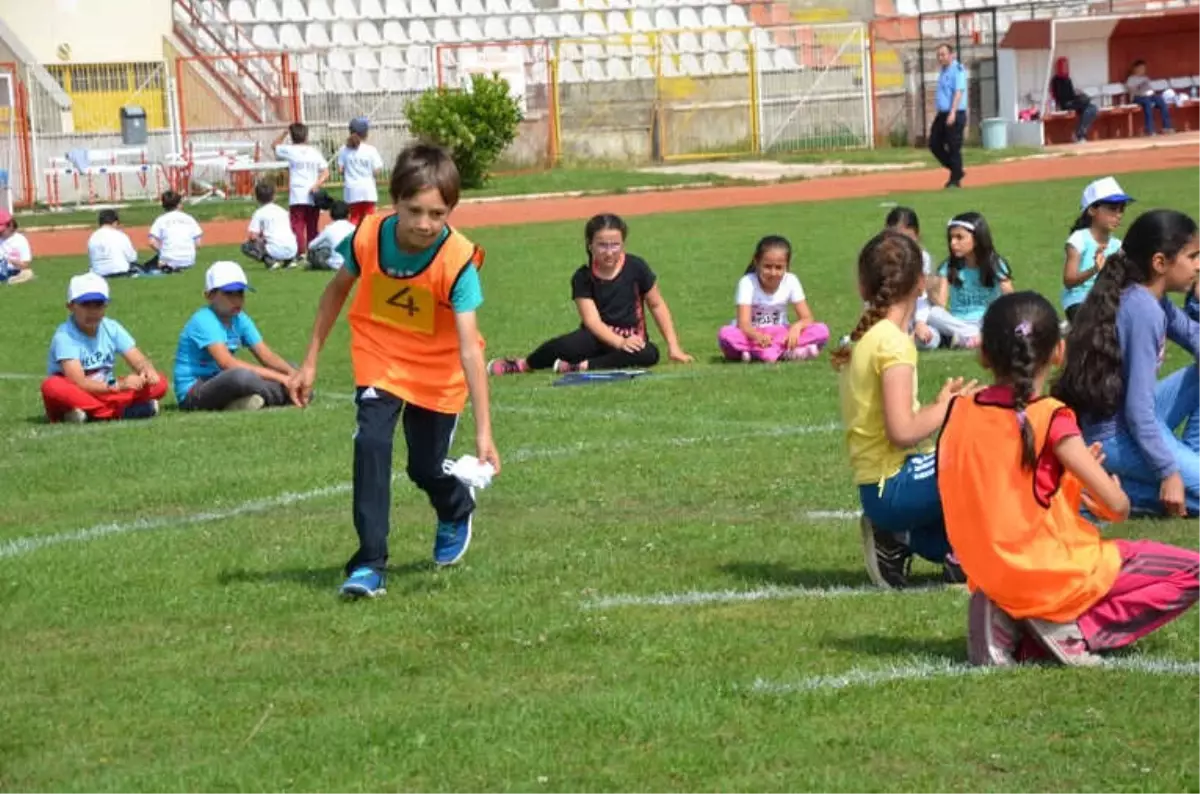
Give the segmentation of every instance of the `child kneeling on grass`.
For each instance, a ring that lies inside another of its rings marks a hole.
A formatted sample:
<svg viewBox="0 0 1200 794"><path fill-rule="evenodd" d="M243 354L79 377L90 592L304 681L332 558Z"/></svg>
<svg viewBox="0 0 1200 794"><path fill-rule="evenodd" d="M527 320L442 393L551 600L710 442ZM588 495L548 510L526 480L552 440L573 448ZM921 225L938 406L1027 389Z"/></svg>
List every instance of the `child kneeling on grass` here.
<svg viewBox="0 0 1200 794"><path fill-rule="evenodd" d="M107 282L95 273L74 276L69 282L67 308L72 316L58 327L51 342L47 364L48 376L41 387L46 413L51 422L82 423L86 421L151 418L159 413L158 401L166 394L167 385L148 360L137 348L133 338L119 322L105 316L110 294ZM121 355L135 373L121 378L114 377L115 358Z"/></svg>
<svg viewBox="0 0 1200 794"><path fill-rule="evenodd" d="M628 228L621 218L612 214L601 214L590 219L584 229L589 263L578 268L571 280L572 293L581 321L579 329L545 342L524 359L496 359L488 363L489 374L498 376L550 369L557 373L653 366L659 362L659 350L648 338L643 305L648 306L666 342L670 360L687 363L694 359L679 346L670 310L659 289L657 277L644 260L625 251Z"/></svg>
<svg viewBox="0 0 1200 794"><path fill-rule="evenodd" d="M478 271L483 262L483 251L446 223L460 196L459 173L448 153L436 146L418 144L401 152L392 171L390 190L394 212L368 215L339 248L345 264L331 279L320 300L306 359L291 387L298 402L307 404L315 378L319 354L351 291L359 285L348 314L356 391L357 427L354 437L353 518L360 545L345 566L347 577L339 592L350 599L384 594L390 524L393 443L397 422L401 421L408 451L407 474L428 496L437 516L433 555L436 565L455 565L468 550L476 505L472 490L447 470L446 464L457 423L469 395L474 413L476 458L498 472L501 464L492 438L487 378L475 312L483 301Z"/></svg>
<svg viewBox="0 0 1200 794"><path fill-rule="evenodd" d="M342 242L355 231L355 224L348 220L351 208L343 201L335 199L330 207L329 214L332 222L326 226L316 238L310 242L307 258L308 268L314 270L337 270L343 266L344 260L338 249Z"/></svg>
<svg viewBox="0 0 1200 794"><path fill-rule="evenodd" d="M909 236L888 230L873 237L860 252L858 266L860 296L868 304L851 336L832 353L832 362L839 375L841 410L848 451L863 512L861 527L864 555L869 578L880 588L906 588L913 554L943 565L943 582L960 584L962 575L947 538L937 484L936 459L931 441L943 421L952 396L972 391L975 382L964 384L961 378L947 381L933 404L921 406L917 399L918 350L908 332L919 298L925 290L921 249Z"/></svg>
<svg viewBox="0 0 1200 794"><path fill-rule="evenodd" d="M248 240L241 245L242 253L253 260L261 262L269 269L274 270L283 267L295 267L298 248L297 238L293 230L288 213L275 203L275 186L268 182L259 182L255 187L255 196L260 206L252 215L248 228Z"/></svg>
<svg viewBox="0 0 1200 794"><path fill-rule="evenodd" d="M1117 478L1103 470L1101 444L1086 445L1073 411L1057 399L1040 396L1050 370L1064 358L1058 317L1049 301L1035 292L1022 292L1000 297L988 309L982 324L982 364L994 373L994 385L972 396L952 399L938 447L938 480L948 534L973 592L968 613L968 657L974 665L1006 665L1051 654L1065 665L1097 664L1094 652L1124 647L1182 614L1196 601L1200 583L1200 553L1152 541L1103 540L1098 529L1080 515L1081 505L1108 520L1124 520L1131 506Z"/></svg>
<svg viewBox="0 0 1200 794"><path fill-rule="evenodd" d="M206 273L205 296L210 304L196 311L185 326L179 338L174 365L175 391L181 410L257 410L266 406L284 406L292 402L286 385L296 370L268 346L252 320L244 311L245 291L252 290L243 269L234 262L222 261L213 264ZM261 366L255 366L237 359L236 354L242 346L248 347Z"/></svg>

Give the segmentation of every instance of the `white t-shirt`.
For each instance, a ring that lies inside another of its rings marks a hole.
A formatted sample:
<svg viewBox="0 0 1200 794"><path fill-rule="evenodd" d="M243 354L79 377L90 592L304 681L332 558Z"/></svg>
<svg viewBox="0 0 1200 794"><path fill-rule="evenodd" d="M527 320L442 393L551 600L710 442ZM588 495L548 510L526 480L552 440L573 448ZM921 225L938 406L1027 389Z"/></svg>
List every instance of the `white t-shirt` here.
<svg viewBox="0 0 1200 794"><path fill-rule="evenodd" d="M123 230L110 226L103 226L94 231L88 240L88 250L90 269L98 275L107 276L128 273L131 265L137 261L137 253L129 237Z"/></svg>
<svg viewBox="0 0 1200 794"><path fill-rule="evenodd" d="M789 325L789 306L805 300L805 294L797 275L788 271L783 276L778 288L771 294L764 292L755 273L746 274L738 282L735 303L739 306L751 306L751 325L756 327Z"/></svg>
<svg viewBox="0 0 1200 794"><path fill-rule="evenodd" d="M926 322L932 306L926 290L918 297L913 318L913 322ZM933 268L931 256L928 252L922 249L923 272L927 280L933 275Z"/></svg>
<svg viewBox="0 0 1200 794"><path fill-rule="evenodd" d="M356 150L344 146L338 151L337 160L339 168L343 171L344 199L347 203L372 202L378 202L378 192L376 180L376 173L384 168L384 163L377 149L364 141Z"/></svg>
<svg viewBox="0 0 1200 794"><path fill-rule="evenodd" d="M27 265L32 261L31 247L26 236L19 232L15 232L8 238L0 241L0 258L14 267L18 261Z"/></svg>
<svg viewBox="0 0 1200 794"><path fill-rule="evenodd" d="M329 266L340 270L344 263L343 257L338 253L338 247L344 239L355 231L355 225L348 220L342 219L334 221L325 227L317 237L309 243L309 250L323 246L329 246L333 252L329 260Z"/></svg>
<svg viewBox="0 0 1200 794"><path fill-rule="evenodd" d="M289 163L289 205L312 205L311 192L320 175L326 168L325 159L318 149L308 144L295 144L291 145L280 145L275 148L276 155Z"/></svg>
<svg viewBox="0 0 1200 794"><path fill-rule="evenodd" d="M193 217L180 210L175 210L159 216L153 223L148 236L159 243L160 263L175 268L184 268L194 266L196 259L196 247L202 235L202 229Z"/></svg>
<svg viewBox="0 0 1200 794"><path fill-rule="evenodd" d="M261 234L267 245L269 254L274 258L290 258L295 256L297 251L297 241L290 224L289 213L278 205L271 203L260 206L252 215L249 226L249 233L256 236Z"/></svg>

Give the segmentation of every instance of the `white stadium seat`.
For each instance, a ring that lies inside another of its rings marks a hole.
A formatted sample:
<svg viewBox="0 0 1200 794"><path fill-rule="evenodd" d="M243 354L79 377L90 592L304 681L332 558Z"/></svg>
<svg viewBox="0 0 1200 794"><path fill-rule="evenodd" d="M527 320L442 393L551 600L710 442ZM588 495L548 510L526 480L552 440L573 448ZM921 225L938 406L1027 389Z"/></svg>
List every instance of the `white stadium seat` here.
<svg viewBox="0 0 1200 794"><path fill-rule="evenodd" d="M620 11L609 11L606 16L605 26L610 34L619 34L628 33L630 30L626 14Z"/></svg>
<svg viewBox="0 0 1200 794"><path fill-rule="evenodd" d="M426 20L435 18L437 15L430 0L411 0L411 16L417 18Z"/></svg>
<svg viewBox="0 0 1200 794"><path fill-rule="evenodd" d="M377 70L380 66L379 58L379 54L377 50L365 47L360 47L353 52L353 65L355 69Z"/></svg>
<svg viewBox="0 0 1200 794"><path fill-rule="evenodd" d="M652 79L656 76L650 61L646 58L641 56L635 56L632 60L631 72L634 79Z"/></svg>
<svg viewBox="0 0 1200 794"><path fill-rule="evenodd" d="M355 20L361 17L353 0L334 0L333 8L333 12L335 19L344 20Z"/></svg>
<svg viewBox="0 0 1200 794"><path fill-rule="evenodd" d="M702 24L701 18L695 8L686 7L678 9L677 16L678 25L680 29L696 29L707 25Z"/></svg>
<svg viewBox="0 0 1200 794"><path fill-rule="evenodd" d="M639 32L646 32L655 30L654 25L648 11L641 9L633 11L630 27L632 31Z"/></svg>
<svg viewBox="0 0 1200 794"><path fill-rule="evenodd" d="M699 60L694 54L681 54L679 58L680 69L681 73L687 76L698 76L703 74Z"/></svg>
<svg viewBox="0 0 1200 794"><path fill-rule="evenodd" d="M655 11L654 20L655 27L660 30L674 30L679 27L674 12L666 8L659 8Z"/></svg>
<svg viewBox="0 0 1200 794"><path fill-rule="evenodd" d="M487 0L485 11L487 15L506 15L510 13L507 0Z"/></svg>
<svg viewBox="0 0 1200 794"><path fill-rule="evenodd" d="M254 11L246 0L231 0L227 9L227 13L230 19L236 23L252 23L254 20Z"/></svg>
<svg viewBox="0 0 1200 794"><path fill-rule="evenodd" d="M282 0L281 9L281 17L284 22L303 22L308 20L308 13L301 0Z"/></svg>
<svg viewBox="0 0 1200 794"><path fill-rule="evenodd" d="M254 7L255 21L262 23L278 22L282 20L279 10L276 4L275 0L256 0Z"/></svg>
<svg viewBox="0 0 1200 794"><path fill-rule="evenodd" d="M584 35L577 16L570 14L561 14L558 18L558 27L561 35L565 37L579 38Z"/></svg>
<svg viewBox="0 0 1200 794"><path fill-rule="evenodd" d="M316 49L323 49L329 47L330 43L328 33L324 23L320 22L309 22L305 28L305 42L308 47Z"/></svg>
<svg viewBox="0 0 1200 794"><path fill-rule="evenodd" d="M435 40L424 20L418 19L413 21L409 24L408 31L408 35L411 42L419 44L424 44Z"/></svg>
<svg viewBox="0 0 1200 794"><path fill-rule="evenodd" d="M464 18L459 25L459 35L462 40L467 41L484 41L485 37L476 19L472 18Z"/></svg>
<svg viewBox="0 0 1200 794"><path fill-rule="evenodd" d="M746 55L740 51L731 51L728 55L727 61L729 70L734 73L748 73L749 67Z"/></svg>
<svg viewBox="0 0 1200 794"><path fill-rule="evenodd" d="M406 90L406 85L400 73L394 69L382 68L378 74L378 83L381 90L387 92L400 92Z"/></svg>
<svg viewBox="0 0 1200 794"><path fill-rule="evenodd" d="M536 12L531 0L512 0L511 5L511 11L515 14L531 14Z"/></svg>
<svg viewBox="0 0 1200 794"><path fill-rule="evenodd" d="M335 18L328 4L327 0L309 0L309 18L318 21L331 21Z"/></svg>
<svg viewBox="0 0 1200 794"><path fill-rule="evenodd" d="M394 20L390 20L384 23L382 34L384 41L390 44L407 44L409 40L403 26L400 22Z"/></svg>
<svg viewBox="0 0 1200 794"><path fill-rule="evenodd" d="M704 74L718 75L725 74L729 72L725 59L721 54L709 51L704 54L700 65L701 69Z"/></svg>
<svg viewBox="0 0 1200 794"><path fill-rule="evenodd" d="M380 5L379 0L362 0L360 10L362 18L367 19L384 19L385 15Z"/></svg>
<svg viewBox="0 0 1200 794"><path fill-rule="evenodd" d="M359 44L365 46L380 46L383 42L375 22L364 20L358 23L355 29L357 39Z"/></svg>
<svg viewBox="0 0 1200 794"><path fill-rule="evenodd" d="M725 36L718 32L709 30L702 33L701 46L702 50L706 52L715 52L720 53L725 52L727 48Z"/></svg>
<svg viewBox="0 0 1200 794"><path fill-rule="evenodd" d="M679 34L677 46L677 51L683 53L699 53L703 52L698 38L694 32L689 31L685 31Z"/></svg>
<svg viewBox="0 0 1200 794"><path fill-rule="evenodd" d="M595 59L586 59L583 63L582 76L585 82L601 82L605 80L605 68L603 62Z"/></svg>
<svg viewBox="0 0 1200 794"><path fill-rule="evenodd" d="M553 18L547 15L539 14L534 18L534 29L536 37L551 38L558 38L558 31Z"/></svg>
<svg viewBox="0 0 1200 794"><path fill-rule="evenodd" d="M330 35L331 41L334 46L347 47L353 47L358 42L350 22L342 21L334 21L330 27Z"/></svg>
<svg viewBox="0 0 1200 794"><path fill-rule="evenodd" d="M435 12L438 17L454 17L461 16L462 13L456 0L436 0L435 7Z"/></svg>
<svg viewBox="0 0 1200 794"><path fill-rule="evenodd" d="M300 89L303 94L316 94L320 93L322 89L319 77L315 72L307 71L303 71L299 72Z"/></svg>
<svg viewBox="0 0 1200 794"><path fill-rule="evenodd" d="M509 39L510 35L503 18L492 16L488 16L484 18L483 34L484 39L493 41Z"/></svg>
<svg viewBox="0 0 1200 794"><path fill-rule="evenodd" d="M255 24L251 31L251 41L256 48L272 51L279 49L279 44L272 26L264 24Z"/></svg>
<svg viewBox="0 0 1200 794"><path fill-rule="evenodd" d="M386 69L401 70L407 66L404 51L398 47L390 46L383 48L380 52L380 64L381 68Z"/></svg>
<svg viewBox="0 0 1200 794"><path fill-rule="evenodd" d="M509 29L511 37L520 40L526 40L535 38L535 34L530 22L529 17L524 16L511 17Z"/></svg>
<svg viewBox="0 0 1200 794"><path fill-rule="evenodd" d="M411 16L407 0L386 0L384 13L386 18L390 20L398 20L407 19Z"/></svg>
<svg viewBox="0 0 1200 794"><path fill-rule="evenodd" d="M578 83L582 81L578 71L574 64L568 61L562 61L559 66L559 80L564 84Z"/></svg>
<svg viewBox="0 0 1200 794"><path fill-rule="evenodd" d="M738 5L731 5L727 7L725 15L725 24L730 27L748 27L750 22L743 7Z"/></svg>
<svg viewBox="0 0 1200 794"><path fill-rule="evenodd" d="M285 50L300 50L304 49L306 45L302 34L299 28L294 24L287 23L281 26L278 32L279 46Z"/></svg>
<svg viewBox="0 0 1200 794"><path fill-rule="evenodd" d="M354 68L353 60L348 51L334 49L329 51L326 56L326 61L330 69L348 72Z"/></svg>
<svg viewBox="0 0 1200 794"><path fill-rule="evenodd" d="M605 64L605 72L608 80L623 80L630 79L631 77L627 60L622 58L609 58Z"/></svg>
<svg viewBox="0 0 1200 794"><path fill-rule="evenodd" d="M352 72L351 79L351 88L356 93L374 93L378 91L378 86L375 77L375 71L360 69L356 69Z"/></svg>
<svg viewBox="0 0 1200 794"><path fill-rule="evenodd" d="M454 23L451 19L441 18L436 20L434 24L432 40L441 43L459 42L459 35Z"/></svg>

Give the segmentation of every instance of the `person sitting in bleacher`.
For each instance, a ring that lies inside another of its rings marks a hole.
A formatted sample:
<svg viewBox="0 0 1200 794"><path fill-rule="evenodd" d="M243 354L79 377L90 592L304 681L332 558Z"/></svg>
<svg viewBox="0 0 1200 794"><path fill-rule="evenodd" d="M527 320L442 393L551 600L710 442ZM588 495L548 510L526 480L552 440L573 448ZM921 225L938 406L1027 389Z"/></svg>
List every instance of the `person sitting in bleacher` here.
<svg viewBox="0 0 1200 794"><path fill-rule="evenodd" d="M1066 57L1059 57L1056 62L1056 75L1051 79L1050 88L1051 94L1059 110L1075 112L1077 116L1077 125L1075 135L1075 142L1086 142L1087 135L1099 112L1098 108L1087 95L1077 91L1070 76L1069 61Z"/></svg>
<svg viewBox="0 0 1200 794"><path fill-rule="evenodd" d="M1148 77L1146 61L1139 59L1132 64L1125 83L1130 99L1141 108L1143 113L1145 134L1150 137L1155 134L1153 118L1153 110L1157 107L1160 117L1163 134L1173 132L1171 116L1167 103L1163 95L1152 88L1152 80Z"/></svg>

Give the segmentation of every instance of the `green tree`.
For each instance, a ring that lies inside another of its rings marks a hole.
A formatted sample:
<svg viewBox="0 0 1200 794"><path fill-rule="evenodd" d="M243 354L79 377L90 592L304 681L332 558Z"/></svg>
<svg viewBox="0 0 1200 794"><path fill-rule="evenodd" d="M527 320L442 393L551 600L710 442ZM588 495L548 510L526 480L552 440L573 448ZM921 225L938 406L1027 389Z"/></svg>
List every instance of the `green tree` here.
<svg viewBox="0 0 1200 794"><path fill-rule="evenodd" d="M406 111L412 133L418 137L441 145L450 152L459 171L464 189L479 188L485 184L497 159L515 139L518 127L523 118L519 103L510 95L508 82L496 73L489 77L475 73L472 77L470 90L441 87L427 91L407 106Z"/></svg>

